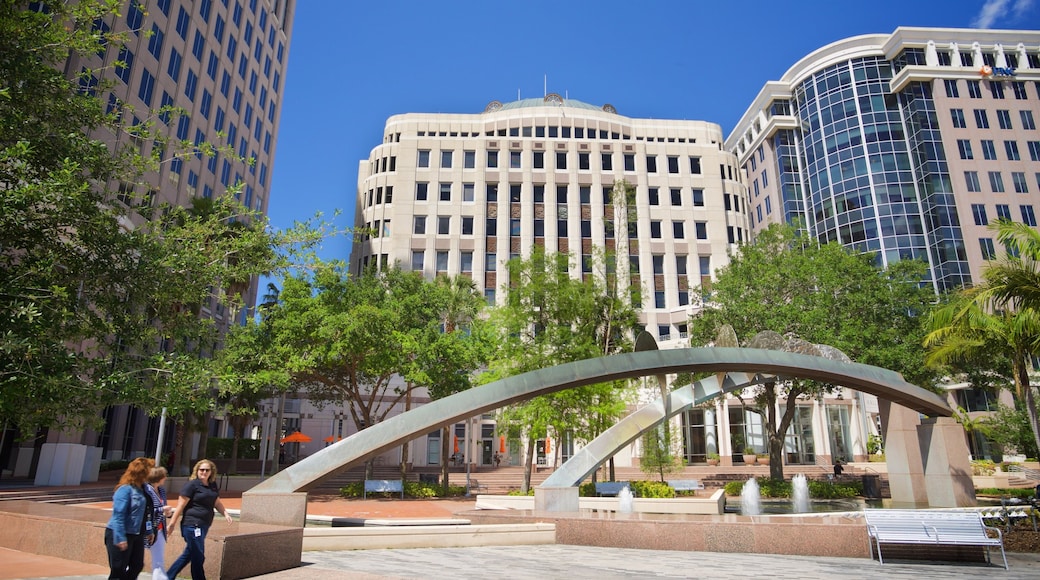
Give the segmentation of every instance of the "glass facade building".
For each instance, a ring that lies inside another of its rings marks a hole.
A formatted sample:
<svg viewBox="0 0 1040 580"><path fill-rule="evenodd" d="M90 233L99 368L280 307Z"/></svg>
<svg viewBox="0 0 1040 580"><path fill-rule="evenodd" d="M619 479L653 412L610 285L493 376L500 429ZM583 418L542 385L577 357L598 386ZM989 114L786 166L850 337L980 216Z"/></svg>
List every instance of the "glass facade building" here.
<svg viewBox="0 0 1040 580"><path fill-rule="evenodd" d="M890 35L868 35L842 40L804 57L779 80L767 83L726 141L726 147L737 155L748 180L753 231L776 222L796 223L822 241L836 241L861 251L874 252L883 266L904 259L922 259L930 264L929 282L941 293L976 281L985 261L997 256L987 216L1003 216L1035 225L1033 207L1040 202L1040 150L1034 120L1040 112L1040 32L900 28Z"/></svg>

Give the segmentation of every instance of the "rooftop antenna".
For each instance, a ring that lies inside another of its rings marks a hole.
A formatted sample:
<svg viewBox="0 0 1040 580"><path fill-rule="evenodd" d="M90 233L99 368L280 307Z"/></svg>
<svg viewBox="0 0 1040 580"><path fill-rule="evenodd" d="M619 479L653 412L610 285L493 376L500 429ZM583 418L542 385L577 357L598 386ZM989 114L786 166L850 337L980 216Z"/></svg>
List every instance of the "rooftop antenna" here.
<svg viewBox="0 0 1040 580"><path fill-rule="evenodd" d="M543 98L548 95L547 94L547 74L543 75Z"/></svg>
<svg viewBox="0 0 1040 580"><path fill-rule="evenodd" d="M520 88L518 88L518 94L517 99L518 101L521 100L520 94L521 92Z"/></svg>

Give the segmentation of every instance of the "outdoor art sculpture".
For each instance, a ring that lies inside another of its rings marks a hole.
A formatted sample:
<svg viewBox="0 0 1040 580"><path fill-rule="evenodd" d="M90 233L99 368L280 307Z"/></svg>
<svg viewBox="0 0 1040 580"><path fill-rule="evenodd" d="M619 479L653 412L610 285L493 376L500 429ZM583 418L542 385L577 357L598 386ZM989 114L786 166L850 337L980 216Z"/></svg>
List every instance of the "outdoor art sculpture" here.
<svg viewBox="0 0 1040 580"><path fill-rule="evenodd" d="M306 510L306 491L323 480L434 429L516 402L568 388L615 380L684 372L745 373L749 376L787 376L813 379L854 388L930 416L949 417L953 410L937 395L905 382L896 372L867 365L839 362L816 356L759 349L735 348L694 348L629 353L579 361L510 377L435 401L367 428L298 462L243 494L243 521L303 526Z"/></svg>

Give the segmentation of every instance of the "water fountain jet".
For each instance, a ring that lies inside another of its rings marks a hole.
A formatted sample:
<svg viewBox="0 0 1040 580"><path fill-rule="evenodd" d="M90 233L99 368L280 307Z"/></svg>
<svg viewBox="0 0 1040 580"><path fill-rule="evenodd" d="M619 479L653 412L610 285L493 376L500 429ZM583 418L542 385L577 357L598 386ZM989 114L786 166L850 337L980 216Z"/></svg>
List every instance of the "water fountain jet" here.
<svg viewBox="0 0 1040 580"><path fill-rule="evenodd" d="M759 484L753 476L744 485L741 492L741 511L742 515L761 515L761 496Z"/></svg>
<svg viewBox="0 0 1040 580"><path fill-rule="evenodd" d="M810 505L807 478L802 474L797 474L792 479L793 513L806 513L810 512Z"/></svg>

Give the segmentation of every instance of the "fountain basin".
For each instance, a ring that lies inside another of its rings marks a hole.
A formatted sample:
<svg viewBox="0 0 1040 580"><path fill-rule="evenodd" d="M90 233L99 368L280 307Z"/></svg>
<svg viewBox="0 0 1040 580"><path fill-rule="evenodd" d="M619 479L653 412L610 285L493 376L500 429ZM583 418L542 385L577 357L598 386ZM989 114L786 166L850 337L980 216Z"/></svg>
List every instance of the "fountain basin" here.
<svg viewBox="0 0 1040 580"><path fill-rule="evenodd" d="M719 515L725 513L726 497L724 491L720 489L713 492L710 496L700 497L660 498L633 498L631 509L632 513L683 514ZM531 496L478 495L475 508L479 510L535 510L535 497ZM609 497L579 497L579 510L583 512L619 512L621 507L619 498Z"/></svg>

